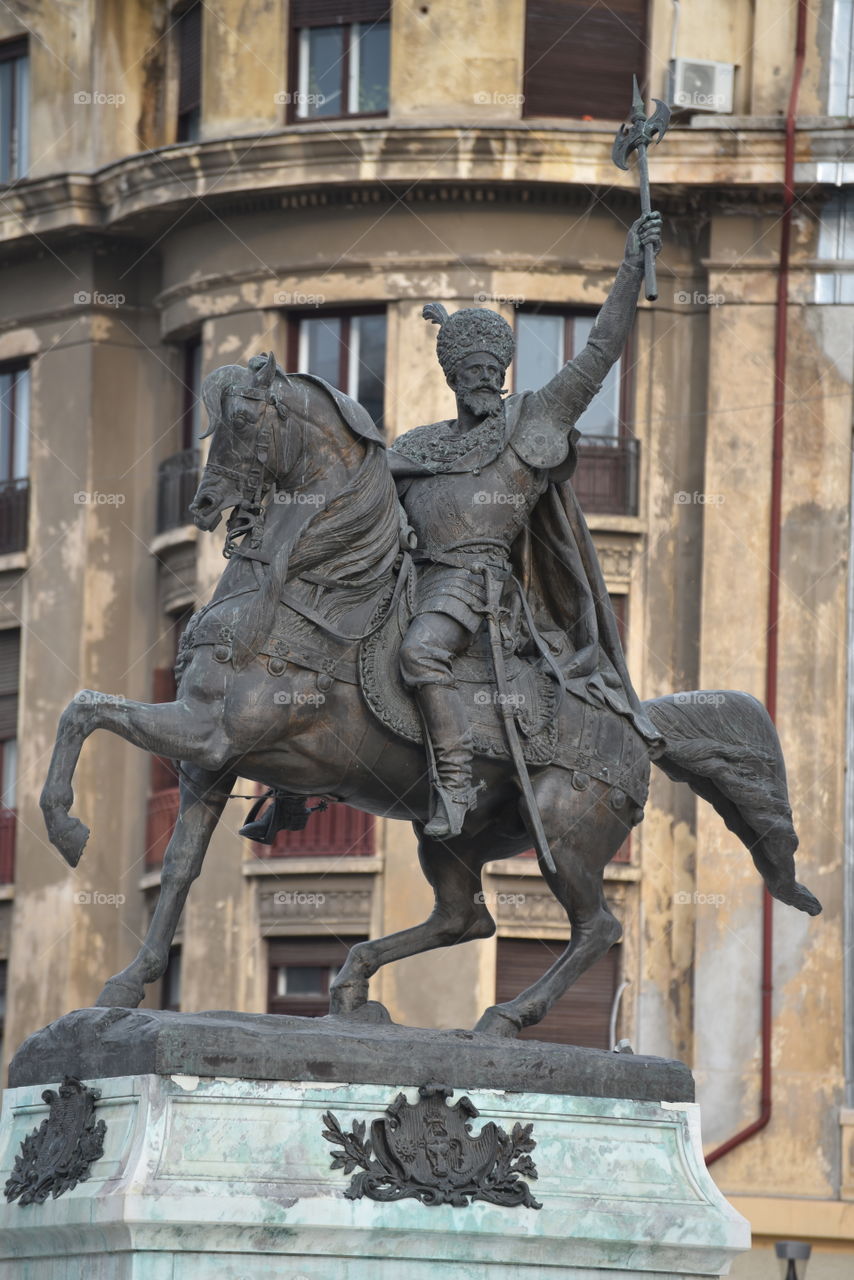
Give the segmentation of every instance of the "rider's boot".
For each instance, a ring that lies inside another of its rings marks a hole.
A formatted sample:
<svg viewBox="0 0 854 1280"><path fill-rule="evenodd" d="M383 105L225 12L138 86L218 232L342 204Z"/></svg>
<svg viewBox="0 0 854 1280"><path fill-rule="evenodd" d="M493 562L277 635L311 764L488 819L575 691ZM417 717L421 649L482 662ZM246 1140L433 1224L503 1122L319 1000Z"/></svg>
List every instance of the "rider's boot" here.
<svg viewBox="0 0 854 1280"><path fill-rule="evenodd" d="M416 695L419 708L432 747L435 770L433 779L434 795L434 811L425 829L425 835L441 838L450 838L460 834L467 814L474 805L478 791L472 787L472 733L464 703L455 688L436 684L426 684L418 688Z"/></svg>

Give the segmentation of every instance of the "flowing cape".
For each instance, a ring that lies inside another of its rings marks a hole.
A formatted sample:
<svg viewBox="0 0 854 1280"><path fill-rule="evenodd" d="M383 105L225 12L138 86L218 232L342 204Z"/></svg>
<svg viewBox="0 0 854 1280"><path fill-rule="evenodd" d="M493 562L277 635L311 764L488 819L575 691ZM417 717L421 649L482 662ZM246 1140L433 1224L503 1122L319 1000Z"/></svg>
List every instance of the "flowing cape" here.
<svg viewBox="0 0 854 1280"><path fill-rule="evenodd" d="M529 527L513 545L511 557L534 614L548 629L548 620L568 636L574 652L556 661L563 671L567 689L587 701L607 705L630 720L651 746L664 745L662 736L645 713L629 676L616 619L592 538L570 479L552 481L532 512Z"/></svg>

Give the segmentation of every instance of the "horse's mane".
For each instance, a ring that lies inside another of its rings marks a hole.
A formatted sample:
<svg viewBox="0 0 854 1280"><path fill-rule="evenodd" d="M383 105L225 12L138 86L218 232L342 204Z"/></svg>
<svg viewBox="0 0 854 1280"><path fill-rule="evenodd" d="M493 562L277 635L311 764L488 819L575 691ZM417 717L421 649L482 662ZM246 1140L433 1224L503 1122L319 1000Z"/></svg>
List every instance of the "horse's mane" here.
<svg viewBox="0 0 854 1280"><path fill-rule="evenodd" d="M234 657L236 667L245 666L257 654L274 627L277 607L286 583L293 583L302 573L312 573L331 581L318 610L333 623L380 592L386 583L399 550L400 517L396 489L381 445L362 439L365 455L361 465L349 484L312 513L287 541L272 549L271 563L263 568L262 579L236 629ZM346 424L334 399L320 392L344 425ZM277 365L275 381L295 379Z"/></svg>

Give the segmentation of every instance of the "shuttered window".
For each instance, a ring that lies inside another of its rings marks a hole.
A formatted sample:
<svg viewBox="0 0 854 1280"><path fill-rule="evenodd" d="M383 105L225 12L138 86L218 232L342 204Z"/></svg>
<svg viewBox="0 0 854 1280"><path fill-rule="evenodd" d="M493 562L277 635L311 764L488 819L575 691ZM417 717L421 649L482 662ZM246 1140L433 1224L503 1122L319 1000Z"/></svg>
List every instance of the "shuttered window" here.
<svg viewBox="0 0 854 1280"><path fill-rule="evenodd" d="M0 741L15 738L17 722L20 655L20 631L16 628L0 631Z"/></svg>
<svg viewBox="0 0 854 1280"><path fill-rule="evenodd" d="M195 141L199 135L201 95L202 21L202 3L193 5L182 14L176 24L179 76L177 141Z"/></svg>
<svg viewBox="0 0 854 1280"><path fill-rule="evenodd" d="M619 980L620 946L615 946L590 968L553 1007L540 1023L521 1032L523 1038L555 1042L610 1050L609 1033L611 1011ZM537 981L564 952L566 943L552 941L502 938L498 940L497 959L496 1002L502 1003L510 1000Z"/></svg>
<svg viewBox="0 0 854 1280"><path fill-rule="evenodd" d="M523 115L621 120L628 115L632 96L632 76L636 74L641 85L645 77L646 0L568 0L527 0Z"/></svg>
<svg viewBox="0 0 854 1280"><path fill-rule="evenodd" d="M329 988L335 976L347 958L349 945L335 938L295 938L270 941L269 949L268 1012L298 1016L319 1017L329 1013ZM353 937L352 943L363 940Z"/></svg>

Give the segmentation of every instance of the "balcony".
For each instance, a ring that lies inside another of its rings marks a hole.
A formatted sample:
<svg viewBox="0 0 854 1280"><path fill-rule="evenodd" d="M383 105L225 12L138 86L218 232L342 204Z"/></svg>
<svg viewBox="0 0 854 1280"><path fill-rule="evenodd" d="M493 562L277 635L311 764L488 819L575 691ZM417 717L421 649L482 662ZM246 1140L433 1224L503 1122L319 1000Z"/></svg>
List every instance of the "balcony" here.
<svg viewBox="0 0 854 1280"><path fill-rule="evenodd" d="M147 810L145 853L145 867L149 872L160 868L177 819L179 807L179 789L175 787L152 792L148 797Z"/></svg>
<svg viewBox="0 0 854 1280"><path fill-rule="evenodd" d="M579 462L572 481L582 509L586 513L596 513L634 516L638 514L639 441L632 437L616 437L587 435L578 440Z"/></svg>
<svg viewBox="0 0 854 1280"><path fill-rule="evenodd" d="M0 885L10 885L14 883L15 863L16 817L16 810L0 808Z"/></svg>
<svg viewBox="0 0 854 1280"><path fill-rule="evenodd" d="M168 458L159 465L157 481L157 517L156 532L160 534L190 523L189 507L198 486L200 458L198 449L187 449Z"/></svg>
<svg viewBox="0 0 854 1280"><path fill-rule="evenodd" d="M7 481L0 483L0 555L25 550L27 546L29 499L29 480L25 478Z"/></svg>

